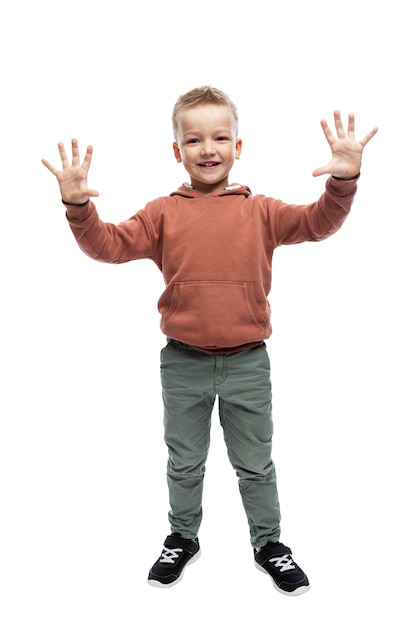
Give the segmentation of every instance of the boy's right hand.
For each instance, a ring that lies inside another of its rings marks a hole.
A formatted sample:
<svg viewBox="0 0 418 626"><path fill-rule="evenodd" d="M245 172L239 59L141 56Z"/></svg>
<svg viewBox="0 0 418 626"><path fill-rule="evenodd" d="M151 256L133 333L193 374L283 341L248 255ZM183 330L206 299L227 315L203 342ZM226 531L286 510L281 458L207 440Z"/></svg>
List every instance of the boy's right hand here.
<svg viewBox="0 0 418 626"><path fill-rule="evenodd" d="M87 180L88 171L91 163L93 149L91 145L88 145L84 159L80 166L80 160L78 144L77 139L72 139L72 162L70 166L63 143L58 144L59 151L63 168L61 171L57 169L46 160L42 158L42 163L55 175L58 181L63 202L68 204L79 205L86 203L92 197L96 197L100 194L96 190L88 189Z"/></svg>

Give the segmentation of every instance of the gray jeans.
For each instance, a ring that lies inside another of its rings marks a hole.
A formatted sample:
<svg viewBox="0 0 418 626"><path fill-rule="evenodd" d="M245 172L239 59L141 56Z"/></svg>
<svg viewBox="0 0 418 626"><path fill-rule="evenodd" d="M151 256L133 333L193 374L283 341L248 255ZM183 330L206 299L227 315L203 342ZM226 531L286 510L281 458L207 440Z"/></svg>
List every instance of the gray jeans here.
<svg viewBox="0 0 418 626"><path fill-rule="evenodd" d="M280 536L280 510L277 491L275 468L271 456L273 427L271 409L270 363L265 345L232 354L210 354L170 339L161 352L161 380L163 393L165 441L168 448L167 476L170 505L169 519L172 532L177 532L187 539L197 537L202 517L202 497L205 466L209 449L211 417L216 397L219 397L219 414L229 459L238 476L240 493L249 524L251 542L254 547L261 547L269 541L278 541Z"/></svg>

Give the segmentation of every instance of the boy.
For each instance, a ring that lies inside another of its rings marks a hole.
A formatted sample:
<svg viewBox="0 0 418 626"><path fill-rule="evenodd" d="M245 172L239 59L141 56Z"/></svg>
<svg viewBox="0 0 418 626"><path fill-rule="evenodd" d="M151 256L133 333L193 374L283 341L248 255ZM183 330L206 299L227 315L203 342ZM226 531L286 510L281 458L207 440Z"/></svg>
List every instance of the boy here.
<svg viewBox="0 0 418 626"><path fill-rule="evenodd" d="M198 532L202 517L202 489L210 436L210 419L216 396L229 459L239 478L239 487L248 522L256 567L270 575L277 590L289 595L299 595L309 590L309 579L293 559L291 550L280 542L280 512L274 464L271 457L272 433L270 365L264 341L271 335L270 312L267 297L270 291L272 253L279 245L321 240L333 234L344 223L356 191L363 149L377 131L376 127L360 142L354 137L354 115L349 115L347 136L338 111L334 115L337 138L333 135L325 121L320 124L333 153L329 164L314 171L313 176L329 174L325 191L318 201L307 205L292 205L260 195L253 196L248 187L228 182L234 160L240 157L242 142L238 137L237 109L227 95L213 87L201 87L180 96L173 110L174 154L190 176L190 180L169 196L156 199L120 225L103 224L91 199L99 194L87 186L87 177L92 157L92 146L88 147L81 166L77 141L73 139L71 165L61 142L59 148L63 169L59 171L44 159L44 164L57 178L70 227L81 249L88 255L102 262L119 263L145 258L152 259L162 271L166 287L158 302L162 331L168 339L161 355L161 378L164 408L164 429L168 455L167 475L170 505L169 518L171 533L165 540L162 553L149 572L149 584L168 588L181 580L185 566L200 556Z"/></svg>

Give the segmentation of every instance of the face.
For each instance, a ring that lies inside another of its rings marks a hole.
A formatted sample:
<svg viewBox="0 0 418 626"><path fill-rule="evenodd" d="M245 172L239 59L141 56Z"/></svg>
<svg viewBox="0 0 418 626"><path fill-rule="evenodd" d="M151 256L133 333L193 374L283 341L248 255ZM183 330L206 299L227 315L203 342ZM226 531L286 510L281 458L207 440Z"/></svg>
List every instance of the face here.
<svg viewBox="0 0 418 626"><path fill-rule="evenodd" d="M242 142L236 135L236 126L233 114L227 105L203 104L192 108L181 111L178 117L178 125L177 140L173 145L176 160L183 165L190 176L191 182L194 188L206 194L212 193L221 189L228 185L228 177L235 160L240 157Z"/></svg>

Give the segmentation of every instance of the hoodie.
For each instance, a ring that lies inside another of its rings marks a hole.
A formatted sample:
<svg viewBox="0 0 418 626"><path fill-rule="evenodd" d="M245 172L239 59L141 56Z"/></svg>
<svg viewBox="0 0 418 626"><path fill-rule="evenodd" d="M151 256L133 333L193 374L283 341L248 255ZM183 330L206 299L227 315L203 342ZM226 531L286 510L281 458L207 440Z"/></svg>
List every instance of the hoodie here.
<svg viewBox="0 0 418 626"><path fill-rule="evenodd" d="M89 256L98 261L117 264L144 258L153 260L163 274L166 287L158 301L162 331L166 336L211 353L231 353L261 344L272 332L268 296L271 288L273 251L277 246L324 240L337 231L348 215L357 187L357 180L344 181L329 177L326 182L325 191L317 201L306 205L291 204L259 194L253 195L247 186L233 185L207 196L185 184L169 195L153 200L127 220L117 225L101 221L92 200L80 207L66 205L69 224L80 248Z"/></svg>

